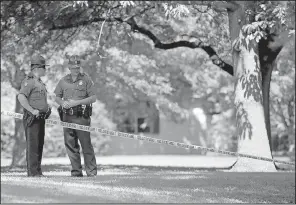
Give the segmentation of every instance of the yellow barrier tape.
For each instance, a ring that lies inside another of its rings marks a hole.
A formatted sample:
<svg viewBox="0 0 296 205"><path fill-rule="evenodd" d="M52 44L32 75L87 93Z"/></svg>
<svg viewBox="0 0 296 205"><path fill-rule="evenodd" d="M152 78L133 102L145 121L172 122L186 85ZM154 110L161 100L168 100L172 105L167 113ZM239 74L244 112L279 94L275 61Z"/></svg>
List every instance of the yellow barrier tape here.
<svg viewBox="0 0 296 205"><path fill-rule="evenodd" d="M187 149L194 149L207 151L224 154L227 155L236 156L255 159L260 160L280 163L282 164L286 164L295 166L294 162L289 162L272 159L264 157L255 156L246 154L242 154L234 152L219 150L212 148L208 148L195 145L190 145L183 143L173 141L165 140L139 135L132 134L116 131L109 130L95 127L81 125L73 123L64 122L57 120L47 119L45 123L51 125L59 125L63 127L68 128L91 132L95 132L112 136L127 138L129 139L142 140L154 143L165 144L177 147L179 147ZM6 111L1 111L1 115L10 116L16 118L21 119L23 118L23 114Z"/></svg>

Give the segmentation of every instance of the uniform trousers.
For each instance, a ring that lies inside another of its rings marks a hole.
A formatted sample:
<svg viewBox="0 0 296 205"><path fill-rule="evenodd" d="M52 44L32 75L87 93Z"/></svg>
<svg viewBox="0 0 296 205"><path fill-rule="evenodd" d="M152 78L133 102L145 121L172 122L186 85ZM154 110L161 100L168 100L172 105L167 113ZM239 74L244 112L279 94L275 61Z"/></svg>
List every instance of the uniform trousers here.
<svg viewBox="0 0 296 205"><path fill-rule="evenodd" d="M80 147L78 141L79 141L81 146L84 159L85 171L88 176L93 176L97 175L97 167L95 155L93 147L91 141L90 132L73 129L68 128L64 128L64 141L67 153L71 163L72 167L71 176L82 176L82 168L80 152ZM89 126L91 121L90 117L86 118L81 116L79 117L75 115L69 115L63 112L63 121L66 122L72 123Z"/></svg>
<svg viewBox="0 0 296 205"><path fill-rule="evenodd" d="M42 175L41 164L43 148L44 144L45 128L45 120L43 119L35 119L31 125L27 126L26 120L23 120L24 127L26 139L26 151L27 171L27 175L30 176Z"/></svg>

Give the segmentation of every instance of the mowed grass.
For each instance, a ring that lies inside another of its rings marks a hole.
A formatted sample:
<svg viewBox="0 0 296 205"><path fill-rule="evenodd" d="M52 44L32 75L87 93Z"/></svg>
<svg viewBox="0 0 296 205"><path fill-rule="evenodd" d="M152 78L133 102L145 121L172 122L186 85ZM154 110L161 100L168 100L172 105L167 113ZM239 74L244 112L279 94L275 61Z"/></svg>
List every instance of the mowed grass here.
<svg viewBox="0 0 296 205"><path fill-rule="evenodd" d="M26 177L25 169L21 168L13 170L9 170L4 167L1 171L1 203L16 203L20 202L37 203L295 203L295 172L257 173L235 173L224 170L209 171L205 170L189 169L166 169L156 168L104 166L98 173L98 177L90 178L86 177L80 178L74 178L70 177L70 167L65 165L44 166L44 174L48 176L44 178L30 178Z"/></svg>

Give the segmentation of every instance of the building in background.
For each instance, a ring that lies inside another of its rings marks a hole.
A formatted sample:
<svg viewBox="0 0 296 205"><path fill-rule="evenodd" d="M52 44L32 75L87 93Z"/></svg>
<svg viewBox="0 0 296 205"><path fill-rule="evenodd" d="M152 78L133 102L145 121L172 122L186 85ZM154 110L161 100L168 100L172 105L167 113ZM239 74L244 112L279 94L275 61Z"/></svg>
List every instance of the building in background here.
<svg viewBox="0 0 296 205"><path fill-rule="evenodd" d="M150 137L180 142L188 144L193 144L203 146L207 146L207 141L204 129L206 125L201 123L200 118L206 119L202 112L192 112L184 119L176 121L171 119L160 113L155 104L148 99L142 98L136 102L130 103L121 98L117 98L117 106L113 114L117 120L118 130L124 132L136 134L141 134ZM123 154L127 155L150 154L148 155L159 154L204 154L197 150L190 150L182 148L179 148L164 144L158 144L149 142L118 137L109 142L109 148L105 155L119 155ZM201 115L199 119L196 114Z"/></svg>

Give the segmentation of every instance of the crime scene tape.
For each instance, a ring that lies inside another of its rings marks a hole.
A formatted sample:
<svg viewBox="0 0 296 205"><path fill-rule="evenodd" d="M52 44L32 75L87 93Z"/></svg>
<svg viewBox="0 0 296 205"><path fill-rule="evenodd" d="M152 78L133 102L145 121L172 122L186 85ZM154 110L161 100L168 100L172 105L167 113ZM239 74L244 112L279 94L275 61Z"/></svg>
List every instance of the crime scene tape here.
<svg viewBox="0 0 296 205"><path fill-rule="evenodd" d="M201 150L218 153L222 154L235 156L240 157L250 158L260 160L280 163L282 164L286 164L295 166L295 163L291 162L282 161L268 158L245 154L239 154L241 153L227 151L219 150L213 148L209 148L203 147L196 145L190 145L183 143L173 141L165 140L139 135L132 134L116 131L109 130L100 128L82 125L71 123L64 122L57 120L47 119L45 123L51 125L59 125L63 127L68 128L91 132L95 132L108 135L113 136L131 139L138 140L142 140L147 141L153 143L165 144L177 147L179 147L187 149L194 149ZM23 114L6 111L1 111L1 115L10 116L16 118L22 119L23 118Z"/></svg>

